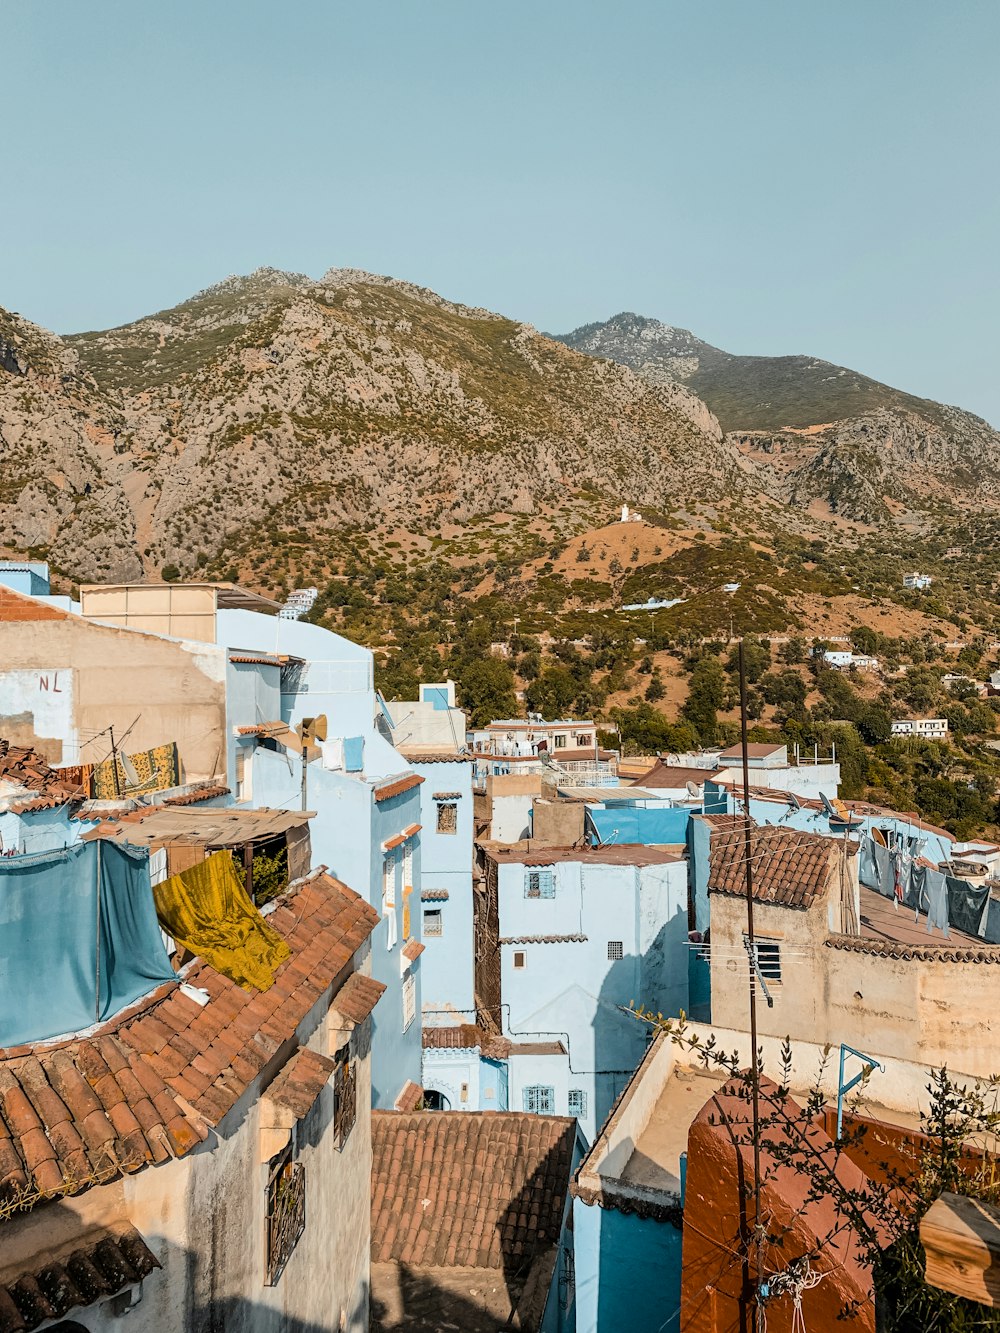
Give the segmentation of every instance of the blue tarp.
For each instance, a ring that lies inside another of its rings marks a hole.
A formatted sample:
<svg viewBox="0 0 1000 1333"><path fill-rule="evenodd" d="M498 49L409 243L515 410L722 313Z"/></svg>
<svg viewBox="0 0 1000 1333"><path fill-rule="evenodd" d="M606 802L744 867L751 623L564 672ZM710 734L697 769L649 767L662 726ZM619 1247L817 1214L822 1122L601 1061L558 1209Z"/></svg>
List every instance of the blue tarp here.
<svg viewBox="0 0 1000 1333"><path fill-rule="evenodd" d="M364 736L344 737L344 758L345 772L358 772L363 771L364 759Z"/></svg>
<svg viewBox="0 0 1000 1333"><path fill-rule="evenodd" d="M177 979L167 957L154 908L149 878L148 851L97 840L58 851L0 859L0 1046L12 1046L78 1031L108 1018L165 981Z"/></svg>
<svg viewBox="0 0 1000 1333"><path fill-rule="evenodd" d="M625 843L650 845L669 844L684 844L691 810L679 808L653 808L617 806L611 809L587 808L602 843Z"/></svg>

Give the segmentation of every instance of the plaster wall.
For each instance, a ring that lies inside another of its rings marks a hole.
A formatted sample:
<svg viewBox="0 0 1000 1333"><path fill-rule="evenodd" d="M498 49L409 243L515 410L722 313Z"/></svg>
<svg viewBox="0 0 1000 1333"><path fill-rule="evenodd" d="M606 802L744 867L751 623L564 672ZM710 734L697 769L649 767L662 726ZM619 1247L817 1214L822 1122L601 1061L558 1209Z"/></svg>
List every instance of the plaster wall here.
<svg viewBox="0 0 1000 1333"><path fill-rule="evenodd" d="M473 957L473 816L472 765L465 761L413 764L414 770L425 779L420 789L421 873L418 891L446 890L448 899L414 904L414 911L441 911L442 935L421 937L427 951L421 956L423 1004L429 1010L451 1009L468 1012L474 1008ZM456 801L457 827L454 834L438 832L438 803L434 793L461 793Z"/></svg>
<svg viewBox="0 0 1000 1333"><path fill-rule="evenodd" d="M226 664L224 651L214 645L166 638L69 616L63 619L0 623L0 733L12 740L34 734L38 737L20 742L34 744L48 763L66 765L103 759L111 750L105 739L90 745L87 738L113 724L119 737L131 726L125 749L136 752L174 740L178 743L184 782L210 778L220 772L226 751Z"/></svg>

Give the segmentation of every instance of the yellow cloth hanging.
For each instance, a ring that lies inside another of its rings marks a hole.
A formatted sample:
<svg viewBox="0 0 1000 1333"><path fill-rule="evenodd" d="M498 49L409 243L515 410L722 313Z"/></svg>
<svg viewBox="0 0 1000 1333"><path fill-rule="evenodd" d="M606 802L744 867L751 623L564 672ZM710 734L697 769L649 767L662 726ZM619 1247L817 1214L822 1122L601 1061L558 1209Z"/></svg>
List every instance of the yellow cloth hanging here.
<svg viewBox="0 0 1000 1333"><path fill-rule="evenodd" d="M268 990L274 982L274 972L290 955L289 945L263 918L248 896L237 875L232 856L228 851L220 851L206 858L203 862L169 878L153 888L156 910L161 926L175 941L245 989Z"/></svg>

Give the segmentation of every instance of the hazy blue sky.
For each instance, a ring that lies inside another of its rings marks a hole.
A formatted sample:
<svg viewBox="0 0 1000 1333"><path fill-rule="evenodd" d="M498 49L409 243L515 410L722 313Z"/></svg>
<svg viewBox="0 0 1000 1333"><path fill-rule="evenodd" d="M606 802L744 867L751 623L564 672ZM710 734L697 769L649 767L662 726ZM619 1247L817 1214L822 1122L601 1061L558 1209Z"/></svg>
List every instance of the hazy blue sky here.
<svg viewBox="0 0 1000 1333"><path fill-rule="evenodd" d="M0 52L4 115L0 165L4 229L0 252L0 303L62 332L117 324L170 305L228 274L267 264L317 275L336 265L394 274L558 332L629 308L680 325L729 350L751 353L811 352L928 396L960 404L1000 424L998 365L1000 198L996 73L1000 36L999 0L384 0L168 0L35 0L5 7Z"/></svg>

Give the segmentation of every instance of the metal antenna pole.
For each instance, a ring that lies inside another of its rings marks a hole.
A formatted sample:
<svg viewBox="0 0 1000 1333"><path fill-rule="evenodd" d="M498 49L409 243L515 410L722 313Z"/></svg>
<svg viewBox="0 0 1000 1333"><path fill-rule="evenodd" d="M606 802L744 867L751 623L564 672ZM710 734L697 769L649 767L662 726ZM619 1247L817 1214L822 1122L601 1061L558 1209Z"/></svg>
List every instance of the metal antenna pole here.
<svg viewBox="0 0 1000 1333"><path fill-rule="evenodd" d="M756 955L754 925L753 866L750 812L750 787L749 774L747 692L744 640L741 636L738 653L743 787L744 791L744 842L747 919L747 943L751 966L749 970L749 1009L751 1052L751 1080L753 1125L754 1207L754 1234L756 1249L755 1298L752 1317L754 1330L760 1327L760 1291L763 1278L762 1263L760 1137L759 1080L756 1008Z"/></svg>
<svg viewBox="0 0 1000 1333"><path fill-rule="evenodd" d="M118 769L118 758L113 726L109 726L109 731L112 756L113 771L115 792L118 799L122 798L121 785Z"/></svg>

